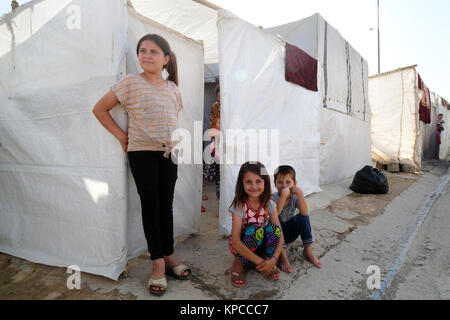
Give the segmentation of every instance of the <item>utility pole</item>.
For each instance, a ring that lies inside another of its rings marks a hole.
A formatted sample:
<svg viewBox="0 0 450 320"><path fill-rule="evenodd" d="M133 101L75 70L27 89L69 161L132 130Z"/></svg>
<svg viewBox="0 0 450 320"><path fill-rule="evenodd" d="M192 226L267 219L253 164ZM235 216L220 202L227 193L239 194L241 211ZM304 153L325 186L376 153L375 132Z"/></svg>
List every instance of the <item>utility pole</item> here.
<svg viewBox="0 0 450 320"><path fill-rule="evenodd" d="M380 74L380 22L379 5L379 0L377 0L377 10L378 28L378 74Z"/></svg>

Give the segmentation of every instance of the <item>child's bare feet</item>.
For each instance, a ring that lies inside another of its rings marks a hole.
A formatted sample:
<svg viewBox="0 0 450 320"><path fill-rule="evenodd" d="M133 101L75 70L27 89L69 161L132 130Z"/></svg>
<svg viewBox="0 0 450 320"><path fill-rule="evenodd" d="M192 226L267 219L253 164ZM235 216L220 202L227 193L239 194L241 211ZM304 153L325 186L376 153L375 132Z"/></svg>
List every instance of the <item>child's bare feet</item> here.
<svg viewBox="0 0 450 320"><path fill-rule="evenodd" d="M310 260L313 264L315 266L320 269L322 267L322 263L320 261L317 256L315 256L312 250L312 246L306 246L303 251L303 255Z"/></svg>
<svg viewBox="0 0 450 320"><path fill-rule="evenodd" d="M282 271L288 273L292 273L292 267L287 257L286 253L284 249L282 249L279 260L279 266Z"/></svg>

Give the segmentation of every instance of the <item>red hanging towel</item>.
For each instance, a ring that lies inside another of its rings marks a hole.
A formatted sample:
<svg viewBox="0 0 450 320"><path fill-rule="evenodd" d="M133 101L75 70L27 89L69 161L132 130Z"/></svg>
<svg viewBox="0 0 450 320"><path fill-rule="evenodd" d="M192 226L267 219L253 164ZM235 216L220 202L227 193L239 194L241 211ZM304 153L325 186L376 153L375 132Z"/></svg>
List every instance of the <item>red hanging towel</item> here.
<svg viewBox="0 0 450 320"><path fill-rule="evenodd" d="M429 90L424 83L419 74L418 76L418 89L422 91L423 91L423 96L421 102L420 100L419 109L419 120L425 123L431 123L431 99Z"/></svg>
<svg viewBox="0 0 450 320"><path fill-rule="evenodd" d="M294 83L303 87L309 90L318 91L317 86L317 74L318 64L316 59L315 59L299 48L288 43L286 43L285 70L285 80Z"/></svg>

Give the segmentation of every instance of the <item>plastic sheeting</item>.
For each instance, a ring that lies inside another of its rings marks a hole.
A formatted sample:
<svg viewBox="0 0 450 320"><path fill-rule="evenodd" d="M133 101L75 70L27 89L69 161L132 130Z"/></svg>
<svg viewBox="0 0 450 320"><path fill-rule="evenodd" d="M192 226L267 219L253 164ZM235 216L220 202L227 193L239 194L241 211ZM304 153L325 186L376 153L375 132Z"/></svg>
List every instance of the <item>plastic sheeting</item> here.
<svg viewBox="0 0 450 320"><path fill-rule="evenodd" d="M439 114L443 114L444 126L444 131L442 131L440 135L441 139L441 144L439 147L439 153L438 155L441 160L445 160L445 159L450 152L450 133L448 132L450 116L450 111L442 103L441 97L437 94L432 92L431 95L431 99L432 105L435 109L434 128L436 128L437 118Z"/></svg>
<svg viewBox="0 0 450 320"><path fill-rule="evenodd" d="M439 152L440 159L445 159L450 153L450 130L449 132L450 124L450 110L446 107L442 105L442 102L439 106L439 112L437 113L441 113L444 115L443 119L445 122L444 126L444 130L441 134L441 141L442 143L440 149L440 154Z"/></svg>
<svg viewBox="0 0 450 320"><path fill-rule="evenodd" d="M339 112L331 111L325 108L321 108L320 115L320 132L321 136L320 157L320 185L324 185L341 180L352 176L366 165L371 165L371 140L370 123L346 115Z"/></svg>
<svg viewBox="0 0 450 320"><path fill-rule="evenodd" d="M120 72L121 51L111 49L124 47L126 39L126 8L121 2L104 3L95 18L82 20L82 27L67 30L66 24L70 16L67 12L69 3L53 0L31 3L20 9L17 14L7 16L1 23L1 37L8 40L9 50L1 52L0 137L0 191L0 250L35 262L61 266L76 264L87 272L117 276L126 264L126 169L123 153L114 138L103 133L93 118L91 110L96 101L115 80L115 74ZM124 114L117 110L113 111L121 126L125 124ZM86 12L97 7L88 5L89 1L81 1L79 5L86 5Z"/></svg>
<svg viewBox="0 0 450 320"><path fill-rule="evenodd" d="M117 279L125 267L128 259L145 250L138 197L120 144L97 121L91 111L98 99L108 91L108 87L128 72L136 70L135 47L138 38L148 31L156 31L166 36L179 57L180 89L185 109L180 115L181 126L188 129L194 142L194 121L202 122L203 82L203 56L202 45L139 17L127 8L125 0L80 0L76 2L55 0L37 1L27 4L7 15L0 22L0 74L0 251L35 262L59 266L78 265L82 271ZM198 221L201 198L201 165L180 165L174 203L175 235L198 231ZM124 109L119 106L112 110L112 115L121 127L126 129L127 121ZM198 150L201 155L201 135Z"/></svg>
<svg viewBox="0 0 450 320"><path fill-rule="evenodd" d="M218 54L217 21L217 11L191 0L130 0L137 12L157 22L181 33L190 38L197 40L202 40L204 43L204 60L206 64L217 63L219 60Z"/></svg>
<svg viewBox="0 0 450 320"><path fill-rule="evenodd" d="M419 171L422 159L431 159L437 156L436 134L437 100L441 100L434 97L431 109L431 124L426 124L418 120L419 103L423 94L418 88L418 75L415 67L411 66L371 77L369 83L369 98L372 110L372 150L374 159L383 163L396 163L414 165Z"/></svg>
<svg viewBox="0 0 450 320"><path fill-rule="evenodd" d="M221 93L222 110L221 117L221 130L223 134L231 129L242 129L250 136L253 131L255 140L245 139L244 135L235 140L227 139L224 143L224 157L235 155L235 160L221 165L220 230L222 234L229 234L231 227L231 217L227 209L233 199L237 176L242 162L258 160L263 163L269 171L273 181L273 171L280 164L290 164L296 169L299 183L305 194L319 191L319 149L318 106L320 102L320 95L284 80L284 45L278 38L259 29L224 11L219 11L218 30L219 28ZM274 158L267 152L251 154L250 149L258 143L270 144L271 130L277 130L280 142L272 145L280 159ZM256 136L264 131L268 137L267 142L260 136ZM246 155L239 162L237 155ZM273 185L272 180L272 190L276 190Z"/></svg>

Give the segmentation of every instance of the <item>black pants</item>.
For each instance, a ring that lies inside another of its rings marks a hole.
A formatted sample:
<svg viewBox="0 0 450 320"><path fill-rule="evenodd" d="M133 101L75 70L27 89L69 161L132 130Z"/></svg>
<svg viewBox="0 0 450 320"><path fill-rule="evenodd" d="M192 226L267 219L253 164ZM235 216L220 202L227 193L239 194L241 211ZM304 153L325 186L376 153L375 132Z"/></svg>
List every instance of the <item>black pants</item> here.
<svg viewBox="0 0 450 320"><path fill-rule="evenodd" d="M160 151L137 151L133 152L128 152L128 157L130 166L141 202L142 212L143 227L151 260L159 259L172 254L174 250L173 229L173 204L174 190L177 177L177 165L172 162L171 157L167 158L163 157L164 152Z"/></svg>

